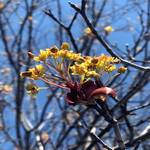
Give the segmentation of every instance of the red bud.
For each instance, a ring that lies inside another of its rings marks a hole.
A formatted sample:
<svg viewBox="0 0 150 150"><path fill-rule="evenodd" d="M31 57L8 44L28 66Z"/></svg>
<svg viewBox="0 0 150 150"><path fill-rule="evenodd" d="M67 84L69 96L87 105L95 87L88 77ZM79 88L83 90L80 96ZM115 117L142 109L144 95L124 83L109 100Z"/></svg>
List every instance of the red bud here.
<svg viewBox="0 0 150 150"><path fill-rule="evenodd" d="M112 95L110 96L115 97L116 96L116 92L111 88L107 87L100 87L102 88L95 89L90 95L88 99L90 99L92 97L100 95Z"/></svg>

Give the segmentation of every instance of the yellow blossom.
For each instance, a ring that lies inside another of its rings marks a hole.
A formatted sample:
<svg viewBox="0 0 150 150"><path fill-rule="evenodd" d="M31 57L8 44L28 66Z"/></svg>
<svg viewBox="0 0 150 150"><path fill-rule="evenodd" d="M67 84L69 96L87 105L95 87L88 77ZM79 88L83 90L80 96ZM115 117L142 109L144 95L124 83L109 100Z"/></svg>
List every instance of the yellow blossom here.
<svg viewBox="0 0 150 150"><path fill-rule="evenodd" d="M84 33L87 35L93 34L92 33L92 32L90 28L88 27L84 29Z"/></svg>
<svg viewBox="0 0 150 150"><path fill-rule="evenodd" d="M110 65L115 63L119 60L113 57L102 54L102 55L98 57L98 61L96 65L96 68L102 70L106 71L107 70L109 72L113 72L111 71L115 70L115 66L114 65Z"/></svg>
<svg viewBox="0 0 150 150"><path fill-rule="evenodd" d="M22 72L21 71L20 75L22 78L25 77L33 78L35 80L39 79L38 78L43 76L45 72L45 68L40 64L41 65L36 65L36 67L32 68L31 67L28 71Z"/></svg>
<svg viewBox="0 0 150 150"><path fill-rule="evenodd" d="M59 57L59 50L56 46L52 46L54 47L48 48L46 49L48 56L48 57L52 57L56 59L57 58Z"/></svg>
<svg viewBox="0 0 150 150"><path fill-rule="evenodd" d="M107 34L113 32L115 30L111 27L113 26L106 26L104 29L104 30Z"/></svg>
<svg viewBox="0 0 150 150"><path fill-rule="evenodd" d="M70 49L69 43L65 42L61 45L61 49L68 50Z"/></svg>
<svg viewBox="0 0 150 150"><path fill-rule="evenodd" d="M45 68L40 64L41 65L36 65L36 67L35 68L31 68L30 67L29 72L31 72L31 78L35 79L36 80L40 77L42 77L43 76L45 72Z"/></svg>
<svg viewBox="0 0 150 150"><path fill-rule="evenodd" d="M116 66L115 66L111 64L107 66L103 69L107 72L111 72L115 70L116 70Z"/></svg>
<svg viewBox="0 0 150 150"><path fill-rule="evenodd" d="M37 61L45 61L48 57L48 52L43 50L40 50L40 54L36 57L34 57L34 60Z"/></svg>
<svg viewBox="0 0 150 150"><path fill-rule="evenodd" d="M63 58L66 58L68 54L69 51L67 50L60 50L59 52L59 56Z"/></svg>
<svg viewBox="0 0 150 150"><path fill-rule="evenodd" d="M82 60L82 57L80 53L76 54L77 53L70 53L70 57L68 54L68 58L71 60L73 60L77 62Z"/></svg>
<svg viewBox="0 0 150 150"><path fill-rule="evenodd" d="M98 58L95 57L91 59L91 63L93 64L97 64L98 62Z"/></svg>
<svg viewBox="0 0 150 150"><path fill-rule="evenodd" d="M65 50L60 50L59 52L59 56L63 58L68 58L66 59L72 60L77 62L83 60L83 58L79 52L78 54L71 51Z"/></svg>
<svg viewBox="0 0 150 150"><path fill-rule="evenodd" d="M69 59L73 58L74 54L72 51L66 51L65 53L65 57Z"/></svg>
<svg viewBox="0 0 150 150"><path fill-rule="evenodd" d="M38 74L43 75L45 72L45 67L44 69L43 65L39 64L40 65L36 65L36 67L35 67L38 73Z"/></svg>
<svg viewBox="0 0 150 150"><path fill-rule="evenodd" d="M36 56L30 52L28 52L28 54L30 58L35 60L36 61L44 61L45 65L51 66L50 67L50 72L45 75L45 68L41 64L34 66L36 67L31 68L27 71L20 73L21 77L28 77L35 80L39 79L41 76L41 79L46 81L47 82L51 79L55 80L55 78L47 78L49 74L53 76L53 72L51 69L55 69L57 73L60 78L68 80L73 80L71 76L77 76L81 83L86 81L90 79L91 78L95 78L100 77L105 73L109 73L115 70L116 70L116 64L120 62L120 60L114 57L109 56L103 54L99 56L83 56L79 53L76 53L70 50L69 49L69 44L65 42L61 45L61 47L59 50L56 46L50 47L52 48L47 48L44 50L40 50L40 52L38 56ZM118 70L119 74L125 72L126 68L121 66ZM112 32L113 30L111 26L106 26L108 27L105 27L106 32ZM87 34L91 32L88 32L89 28L88 30L87 28ZM50 81L50 83L54 84L56 83L54 83ZM49 60L48 62L44 60Z"/></svg>
<svg viewBox="0 0 150 150"><path fill-rule="evenodd" d="M97 71L88 71L86 74L87 77L98 77L99 75L99 74L95 72Z"/></svg>
<svg viewBox="0 0 150 150"><path fill-rule="evenodd" d="M80 64L78 64L76 64L70 67L71 70L73 75L85 75L87 72L88 71L85 65L83 64L78 65Z"/></svg>
<svg viewBox="0 0 150 150"><path fill-rule="evenodd" d="M29 83L31 84L27 84L26 89L28 92L28 94L34 95L38 93L39 91L38 85L37 87L35 84Z"/></svg>

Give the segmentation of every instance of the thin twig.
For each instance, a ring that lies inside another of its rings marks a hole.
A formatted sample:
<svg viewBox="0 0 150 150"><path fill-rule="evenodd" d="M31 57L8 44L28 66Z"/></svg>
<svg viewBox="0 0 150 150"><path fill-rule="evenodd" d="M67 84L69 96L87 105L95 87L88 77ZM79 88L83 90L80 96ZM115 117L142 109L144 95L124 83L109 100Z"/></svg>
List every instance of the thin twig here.
<svg viewBox="0 0 150 150"><path fill-rule="evenodd" d="M81 119L83 128L85 128L88 132L89 133L101 144L103 145L103 147L109 150L114 150L109 146L102 140L93 132L89 129L86 123L83 119L82 117Z"/></svg>
<svg viewBox="0 0 150 150"><path fill-rule="evenodd" d="M150 71L150 67L146 67L138 65L129 61L124 59L117 54L110 46L98 33L93 26L89 20L86 15L85 10L81 9L74 4L70 2L69 1L70 6L79 13L80 13L80 14L86 23L89 28L90 28L92 32L100 43L101 43L112 56L117 58L120 59L120 60L123 64L128 65L137 69L139 69L145 71ZM84 4L85 6L85 3L81 3ZM84 8L83 5L82 8Z"/></svg>

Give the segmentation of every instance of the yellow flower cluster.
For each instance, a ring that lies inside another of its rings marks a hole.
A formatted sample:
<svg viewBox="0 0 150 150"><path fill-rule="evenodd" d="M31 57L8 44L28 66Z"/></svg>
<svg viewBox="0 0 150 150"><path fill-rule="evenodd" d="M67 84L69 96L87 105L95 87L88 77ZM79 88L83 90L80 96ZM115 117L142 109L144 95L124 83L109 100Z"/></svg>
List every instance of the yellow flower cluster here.
<svg viewBox="0 0 150 150"><path fill-rule="evenodd" d="M81 55L79 52L78 54L73 52L74 51L69 51L69 47L70 47L68 43L64 42L61 46L61 48L59 49L55 46L54 46L50 48L46 48L46 50L40 50L40 52L38 56L36 56L30 52L28 52L29 57L33 59L38 62L41 61L45 62L47 59L51 57L55 59L60 58L66 58L74 61L78 61L82 59Z"/></svg>
<svg viewBox="0 0 150 150"><path fill-rule="evenodd" d="M108 72L108 73L113 71L117 68L116 67L114 64L119 62L119 60L113 57L102 54L101 56L95 57L86 56L82 58L82 62L75 62L74 65L71 66L70 69L73 75L80 75L85 77L83 78L90 77L98 77L98 76L100 77L104 72Z"/></svg>
<svg viewBox="0 0 150 150"><path fill-rule="evenodd" d="M40 54L39 55L34 57L34 60L37 61L44 61L48 58L49 54L50 53L46 50L47 51L41 50L40 49Z"/></svg>
<svg viewBox="0 0 150 150"><path fill-rule="evenodd" d="M30 52L28 54L29 57L35 61L42 63L56 71L57 75L60 77L57 77L66 81L69 79L70 81L73 75L78 76L81 80L81 82L88 79L93 77L94 78L100 77L105 73L110 73L115 70L116 70L116 63L119 63L119 59L106 55L103 54L99 56L93 56L95 57L89 56L83 56L79 53L73 53L75 52L69 50L70 48L69 44L65 42L64 41L59 50L56 46L50 47L52 48L47 48L44 50L40 50L39 54L37 56ZM46 74L47 72L42 64L39 64L25 72L22 72L21 75L23 77L27 77L31 78L35 80L39 79L39 77L46 79L47 75ZM126 71L126 67L123 67L118 70L118 73L122 73ZM47 74L53 74L51 71Z"/></svg>

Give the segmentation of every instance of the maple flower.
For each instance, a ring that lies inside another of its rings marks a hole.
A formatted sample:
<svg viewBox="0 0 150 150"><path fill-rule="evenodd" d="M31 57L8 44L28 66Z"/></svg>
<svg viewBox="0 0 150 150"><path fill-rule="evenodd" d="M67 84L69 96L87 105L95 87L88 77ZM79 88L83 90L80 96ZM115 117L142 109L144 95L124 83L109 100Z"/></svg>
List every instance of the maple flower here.
<svg viewBox="0 0 150 150"><path fill-rule="evenodd" d="M87 77L98 77L99 75L99 74L95 72L97 71L88 71L86 74Z"/></svg>
<svg viewBox="0 0 150 150"><path fill-rule="evenodd" d="M55 59L59 57L59 50L56 46L52 46L54 47L48 48L47 47L46 51L48 55L48 57L51 57Z"/></svg>
<svg viewBox="0 0 150 150"><path fill-rule="evenodd" d="M88 27L84 29L84 33L87 35L91 35L92 33L91 29Z"/></svg>
<svg viewBox="0 0 150 150"><path fill-rule="evenodd" d="M69 68L71 69L73 75L82 75L87 73L88 71L86 65L84 63L80 64L77 64L77 63Z"/></svg>
<svg viewBox="0 0 150 150"><path fill-rule="evenodd" d="M111 88L104 85L100 85L97 81L100 81L102 76L106 73L110 73L116 70L120 73L121 73L125 72L126 68L121 66L118 70L116 64L121 62L120 61L120 60L116 58L106 55L102 54L99 56L84 56L79 53L76 53L71 50L70 51L70 47L68 43L64 42L61 46L62 47L58 48L54 46L50 48L46 48L45 50L40 50L40 54L36 56L30 52L28 52L29 57L33 60L39 62L39 64L20 74L21 77L27 77L33 80L37 80L39 79L50 85L56 86L60 88L62 88L69 91L67 94L67 100L68 104L75 105L79 103L90 105L95 103L95 99L102 100L100 101L105 101L108 94L109 95L115 98L116 94L115 91ZM30 85L27 89L31 94L37 93L39 89L35 86ZM43 63L44 61L44 65L43 67ZM47 70L45 68L46 66Z"/></svg>
<svg viewBox="0 0 150 150"><path fill-rule="evenodd" d="M116 70L116 66L115 66L111 64L110 64L103 69L107 72L111 72L115 70Z"/></svg>
<svg viewBox="0 0 150 150"><path fill-rule="evenodd" d="M40 54L38 56L34 57L34 60L37 61L45 61L48 57L48 51L42 50L40 50Z"/></svg>
<svg viewBox="0 0 150 150"><path fill-rule="evenodd" d="M44 69L43 65L39 64L40 65L36 65L34 68L30 68L28 71L22 72L20 74L21 77L27 77L31 78L35 80L39 79L38 78L43 76L45 72L45 67Z"/></svg>
<svg viewBox="0 0 150 150"><path fill-rule="evenodd" d="M38 79L38 78L43 76L45 72L45 67L44 69L43 65L39 64L40 65L37 65L33 68L32 68L28 70L32 72L31 78L36 79L34 80Z"/></svg>
<svg viewBox="0 0 150 150"><path fill-rule="evenodd" d="M98 58L95 57L91 59L91 64L96 65L98 62L99 61Z"/></svg>
<svg viewBox="0 0 150 150"><path fill-rule="evenodd" d="M31 84L27 84L26 89L28 93L28 94L35 95L39 92L39 89L37 85L30 83Z"/></svg>
<svg viewBox="0 0 150 150"><path fill-rule="evenodd" d="M65 42L63 44L62 42L61 49L68 50L70 49L70 47L69 43Z"/></svg>
<svg viewBox="0 0 150 150"><path fill-rule="evenodd" d="M105 33L108 34L114 31L115 30L111 27L113 26L106 26L104 29Z"/></svg>

